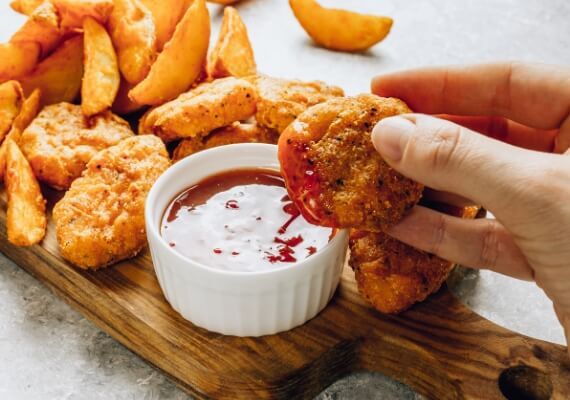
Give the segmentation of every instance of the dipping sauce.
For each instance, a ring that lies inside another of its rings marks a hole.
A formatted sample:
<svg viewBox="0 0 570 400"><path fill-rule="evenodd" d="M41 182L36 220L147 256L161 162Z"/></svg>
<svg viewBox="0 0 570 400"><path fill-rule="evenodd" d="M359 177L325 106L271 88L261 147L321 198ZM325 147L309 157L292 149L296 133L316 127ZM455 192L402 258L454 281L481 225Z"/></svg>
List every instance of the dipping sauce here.
<svg viewBox="0 0 570 400"><path fill-rule="evenodd" d="M184 191L173 200L165 211L161 225L161 236L174 250L195 261L214 268L237 271L258 271L300 261L310 256L326 245L334 235L334 229L312 225L303 218L288 196L283 179L277 171L257 168L234 170L211 176Z"/></svg>

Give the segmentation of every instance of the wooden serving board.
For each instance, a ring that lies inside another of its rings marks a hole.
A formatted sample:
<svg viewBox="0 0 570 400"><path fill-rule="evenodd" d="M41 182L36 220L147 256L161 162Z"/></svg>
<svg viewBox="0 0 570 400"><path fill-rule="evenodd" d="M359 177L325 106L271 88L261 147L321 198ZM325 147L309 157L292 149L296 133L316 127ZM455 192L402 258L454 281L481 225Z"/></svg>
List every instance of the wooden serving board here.
<svg viewBox="0 0 570 400"><path fill-rule="evenodd" d="M185 391L199 398L242 399L266 398L287 399L310 398L341 377L355 371L377 371L409 385L421 394L433 399L502 399L501 389L512 399L564 399L570 397L570 361L564 347L513 333L482 318L458 302L445 287L426 301L398 316L382 315L368 306L358 294L351 269L346 268L339 288L330 305L318 316L304 325L291 331L261 338L237 338L209 332L186 321L168 305L159 287L148 251L131 260L97 272L81 271L69 265L59 255L52 223L43 244L27 248L18 248L8 243L5 231L5 203L0 214L0 250L50 288L89 319L124 345L171 376Z"/></svg>

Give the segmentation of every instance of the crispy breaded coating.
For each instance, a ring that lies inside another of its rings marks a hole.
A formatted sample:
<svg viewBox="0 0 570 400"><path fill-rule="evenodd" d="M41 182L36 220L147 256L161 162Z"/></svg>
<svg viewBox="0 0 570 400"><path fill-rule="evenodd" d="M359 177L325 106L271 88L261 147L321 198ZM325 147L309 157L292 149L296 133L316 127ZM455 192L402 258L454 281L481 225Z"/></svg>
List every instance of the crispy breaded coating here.
<svg viewBox="0 0 570 400"><path fill-rule="evenodd" d="M453 263L444 260L432 254L416 249L393 238L382 232L375 233L351 229L349 242L350 250L349 264L354 271L359 291L378 311L385 313L399 313L416 303L424 300L432 293L438 290L447 278L453 267ZM425 203L440 211L467 219L474 219L480 214L481 208L477 206L469 206L461 208L443 204Z"/></svg>
<svg viewBox="0 0 570 400"><path fill-rule="evenodd" d="M62 200L57 203L53 209L57 238L61 254L65 259L83 269L98 269L136 255L146 244L144 213L145 198L156 179L171 165L163 141L152 135L144 135L126 139L117 144L96 154L89 162L82 176L74 181Z"/></svg>
<svg viewBox="0 0 570 400"><path fill-rule="evenodd" d="M203 83L181 95L176 99L151 110L140 120L139 133L154 133L166 142L182 138L193 138L205 136L215 129L229 125L236 121L244 121L254 115L256 107L256 96L255 87L246 80L229 77L211 82Z"/></svg>
<svg viewBox="0 0 570 400"><path fill-rule="evenodd" d="M341 228L352 228L373 231L381 231L398 222L419 200L424 186L405 177L390 167L374 148L370 136L373 128L377 122L386 117L409 112L408 106L400 100L364 94L356 97L346 98L336 98L312 107L302 114L282 134L279 140L279 159L290 197L294 200L304 217L313 224Z"/></svg>
<svg viewBox="0 0 570 400"><path fill-rule="evenodd" d="M45 107L25 130L20 137L19 144L23 152L29 161L34 173L39 180L57 189L65 189L69 187L74 179L80 176L89 160L99 151L116 144L123 139L133 135L131 128L126 121L108 111L87 119L83 114L80 106L67 103L60 103Z"/></svg>
<svg viewBox="0 0 570 400"><path fill-rule="evenodd" d="M324 102L332 98L345 96L343 90L339 87L328 85L320 81L305 82L297 80L289 80L263 76L258 76L253 79L256 85L259 98L255 118L259 124L275 130L280 133L284 131L290 123L294 121L297 116L311 106Z"/></svg>
<svg viewBox="0 0 570 400"><path fill-rule="evenodd" d="M278 139L278 134L274 131L258 125L254 123L241 123L237 122L232 125L215 130L207 136L203 138L185 139L180 142L174 151L173 160L177 161L183 158L203 150L224 145L242 143L261 143L276 144Z"/></svg>

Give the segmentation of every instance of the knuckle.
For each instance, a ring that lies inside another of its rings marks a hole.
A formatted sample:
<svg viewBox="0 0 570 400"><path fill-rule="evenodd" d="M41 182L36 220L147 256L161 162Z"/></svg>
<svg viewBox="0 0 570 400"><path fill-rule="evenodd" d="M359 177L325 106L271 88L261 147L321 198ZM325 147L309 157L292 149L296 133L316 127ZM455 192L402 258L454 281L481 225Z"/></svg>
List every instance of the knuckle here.
<svg viewBox="0 0 570 400"><path fill-rule="evenodd" d="M446 125L435 129L429 140L430 142L429 150L427 155L429 163L432 169L437 170L448 168L448 167L459 162L461 158L459 150L461 139L461 128L453 124Z"/></svg>
<svg viewBox="0 0 570 400"><path fill-rule="evenodd" d="M499 257L501 244L496 223L492 220L487 220L483 228L483 233L481 251L478 266L489 268L493 268L496 266L498 257Z"/></svg>
<svg viewBox="0 0 570 400"><path fill-rule="evenodd" d="M440 254L444 240L446 234L447 226L446 220L444 215L438 215L437 219L433 227L433 231L427 246L427 252L436 255Z"/></svg>

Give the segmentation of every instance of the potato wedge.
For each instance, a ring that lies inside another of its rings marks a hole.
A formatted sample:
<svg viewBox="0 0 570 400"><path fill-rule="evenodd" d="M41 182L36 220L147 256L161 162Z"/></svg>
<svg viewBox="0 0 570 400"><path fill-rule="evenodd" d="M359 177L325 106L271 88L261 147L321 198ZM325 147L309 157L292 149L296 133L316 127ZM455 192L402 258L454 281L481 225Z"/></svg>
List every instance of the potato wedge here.
<svg viewBox="0 0 570 400"><path fill-rule="evenodd" d="M152 15L156 30L156 38L157 50L160 52L172 36L178 23L181 19L192 2L192 0L141 0L142 3L148 8Z"/></svg>
<svg viewBox="0 0 570 400"><path fill-rule="evenodd" d="M114 6L113 0L50 0L56 8L61 18L61 28L68 31L70 30L83 28L83 20L87 17L92 17L100 23L105 24L108 20Z"/></svg>
<svg viewBox="0 0 570 400"><path fill-rule="evenodd" d="M132 84L136 84L143 80L148 73L157 55L156 46L156 33L152 15L148 9L138 0L116 0L114 9L109 19L109 24L110 34L117 53L120 71L125 79Z"/></svg>
<svg viewBox="0 0 570 400"><path fill-rule="evenodd" d="M16 81L11 80L0 85L0 141L2 141L11 128L13 123L20 111L24 97L21 85Z"/></svg>
<svg viewBox="0 0 570 400"><path fill-rule="evenodd" d="M365 50L384 39L390 31L393 21L390 17L367 15L344 10L324 8L315 0L289 0L290 5L297 19L303 28L316 43L324 47L332 50L353 52Z"/></svg>
<svg viewBox="0 0 570 400"><path fill-rule="evenodd" d="M39 89L35 89L28 98L24 100L18 115L14 120L11 128L5 139L0 146L0 180L4 180L4 175L6 163L6 146L8 141L12 140L17 144L23 131L31 122L35 118L39 111L41 94Z"/></svg>
<svg viewBox="0 0 570 400"><path fill-rule="evenodd" d="M26 43L9 43L0 44L0 83L12 79L17 79L31 72L35 67L38 61L41 49L40 44L32 42Z"/></svg>
<svg viewBox="0 0 570 400"><path fill-rule="evenodd" d="M209 2L224 5L228 5L237 3L237 2L241 0L208 0Z"/></svg>
<svg viewBox="0 0 570 400"><path fill-rule="evenodd" d="M224 7L224 15L217 43L210 55L208 62L208 73L211 78L219 78L229 76L241 77L256 74L256 65L253 50L247 33L247 29L236 9L232 7Z"/></svg>
<svg viewBox="0 0 570 400"><path fill-rule="evenodd" d="M91 116L99 113L111 107L117 94L120 81L120 75L118 67L117 58L111 40L104 27L91 17L87 17L84 21L84 74L81 92L82 104L81 103L83 115Z"/></svg>
<svg viewBox="0 0 570 400"><path fill-rule="evenodd" d="M28 19L16 33L11 37L10 41L15 43L36 42L41 46L41 55L44 56L50 53L61 41L63 33L60 27L60 19L55 7L50 1L46 0L31 13Z"/></svg>
<svg viewBox="0 0 570 400"><path fill-rule="evenodd" d="M121 79L118 91L111 109L114 113L123 115L132 113L144 107L144 105L139 104L134 101L130 98L128 94L134 86L128 82L124 79Z"/></svg>
<svg viewBox="0 0 570 400"><path fill-rule="evenodd" d="M31 94L34 89L39 88L42 93L42 105L46 105L65 101L70 102L74 100L78 95L81 87L81 82L83 74L83 36L79 35L72 38L66 41L53 53L39 64L37 66L32 73L21 79L22 86L26 95Z"/></svg>
<svg viewBox="0 0 570 400"><path fill-rule="evenodd" d="M9 140L6 149L6 166L5 183L8 201L6 225L8 240L13 244L20 246L29 246L40 242L45 235L47 223L45 207L45 200L42 195L38 182L35 177L28 162L17 145L13 140Z"/></svg>
<svg viewBox="0 0 570 400"><path fill-rule="evenodd" d="M10 7L15 11L21 14L30 16L38 6L44 2L44 0L14 0L10 3Z"/></svg>
<svg viewBox="0 0 570 400"><path fill-rule="evenodd" d="M167 43L155 62L146 78L131 90L130 97L135 101L141 104L155 105L163 103L176 97L187 90L200 74L203 68L206 59L210 34L210 22L209 13L204 0L194 0L177 26L171 40Z"/></svg>

